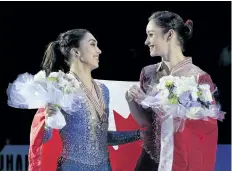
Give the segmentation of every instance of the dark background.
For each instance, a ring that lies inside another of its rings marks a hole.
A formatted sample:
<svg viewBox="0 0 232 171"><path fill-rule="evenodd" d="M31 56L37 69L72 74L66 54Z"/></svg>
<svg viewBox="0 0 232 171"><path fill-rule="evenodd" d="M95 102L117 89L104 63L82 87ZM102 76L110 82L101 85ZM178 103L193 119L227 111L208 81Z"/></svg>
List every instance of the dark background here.
<svg viewBox="0 0 232 171"><path fill-rule="evenodd" d="M29 144L29 135L31 123L36 110L29 110L15 109L7 106L7 99L6 90L9 83L15 80L18 74L26 72L34 74L40 70L40 65L46 45L51 41L55 40L59 33L74 28L85 28L91 31L98 41L99 46L103 53L100 57L100 68L93 72L93 77L99 79L129 81L138 81L141 69L145 66L160 61L160 58L149 58L149 49L143 45L146 37L145 30L148 19L152 12L160 10L169 10L179 14L185 21L189 19L193 20L193 37L188 44L185 55L193 57L193 62L201 68L210 74L213 80L220 90L220 101L223 110L227 112L226 118L223 122L219 122L219 144L230 144L231 136L231 65L219 65L220 55L223 48L227 46L231 47L231 2L0 2L0 32L1 82L0 86L1 110L0 115L1 144L0 149L5 143L16 144Z"/></svg>

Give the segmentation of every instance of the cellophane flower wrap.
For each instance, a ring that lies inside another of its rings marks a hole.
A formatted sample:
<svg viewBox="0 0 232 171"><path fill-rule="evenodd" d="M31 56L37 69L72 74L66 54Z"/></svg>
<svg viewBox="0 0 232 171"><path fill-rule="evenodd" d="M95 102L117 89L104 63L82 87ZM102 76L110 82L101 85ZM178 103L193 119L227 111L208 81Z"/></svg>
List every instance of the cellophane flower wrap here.
<svg viewBox="0 0 232 171"><path fill-rule="evenodd" d="M158 84L153 90L141 103L143 108L152 108L154 112L163 118L170 116L174 118L175 122L175 131L182 131L184 127L184 120L189 119L199 120L197 119L207 120L210 118L221 120L224 118L225 112L222 112L219 104L215 103L214 98L214 94L217 90L216 88L212 93L209 84L205 83L199 83L198 80L199 76L197 79L193 76L189 77L177 77L170 75L169 76L165 76L160 79Z"/></svg>
<svg viewBox="0 0 232 171"><path fill-rule="evenodd" d="M47 78L45 71L41 71L34 75L28 73L20 74L14 82L9 84L7 91L8 99L8 105L15 108L28 109L34 109L45 108L48 104L53 106L55 114L47 117L45 121L46 125L47 126L54 129L62 129L66 124L65 118L61 112L61 109L70 113L75 111L73 104L74 100L83 97L84 93L81 89L79 83L72 74L66 74L62 71L56 72L52 72Z"/></svg>

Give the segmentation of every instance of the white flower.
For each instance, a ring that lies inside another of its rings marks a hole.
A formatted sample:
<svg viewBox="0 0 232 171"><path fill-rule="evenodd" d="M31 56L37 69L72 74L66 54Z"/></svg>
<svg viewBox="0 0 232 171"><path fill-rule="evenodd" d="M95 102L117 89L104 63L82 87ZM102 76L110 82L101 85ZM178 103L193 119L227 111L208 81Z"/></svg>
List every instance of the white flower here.
<svg viewBox="0 0 232 171"><path fill-rule="evenodd" d="M58 86L63 88L70 84L72 83L70 82L66 79L62 77L59 77L57 81Z"/></svg>
<svg viewBox="0 0 232 171"><path fill-rule="evenodd" d="M76 80L75 76L72 74L68 73L67 75L66 73L66 77L70 80Z"/></svg>
<svg viewBox="0 0 232 171"><path fill-rule="evenodd" d="M192 101L195 101L193 102L197 101L198 96L196 91L192 91L191 93Z"/></svg>
<svg viewBox="0 0 232 171"><path fill-rule="evenodd" d="M80 82L79 82L75 80L74 79L73 84L76 89L79 89L80 87Z"/></svg>
<svg viewBox="0 0 232 171"><path fill-rule="evenodd" d="M72 74L65 74L64 72L60 71L58 72L53 72L49 75L48 80L52 82L52 84L56 86L58 89L62 90L63 93L67 94L81 92L80 89L80 84Z"/></svg>
<svg viewBox="0 0 232 171"><path fill-rule="evenodd" d="M59 78L65 77L65 73L59 70L58 72L51 72L48 77Z"/></svg>
<svg viewBox="0 0 232 171"><path fill-rule="evenodd" d="M194 87L197 87L197 83L195 77L193 76L189 77L181 77L181 78L186 86L187 85Z"/></svg>
<svg viewBox="0 0 232 171"><path fill-rule="evenodd" d="M191 85L188 87L188 91L192 92L191 93L192 101L197 101L198 97L197 92L198 94L199 89L198 91L197 85L195 86L191 86Z"/></svg>
<svg viewBox="0 0 232 171"><path fill-rule="evenodd" d="M182 86L189 90L191 89L189 88L196 87L197 87L197 83L194 77L195 76L190 76L192 77L181 77L182 82Z"/></svg>
<svg viewBox="0 0 232 171"><path fill-rule="evenodd" d="M72 84L75 88L79 89L80 87L80 82L78 81L77 80L73 74L68 74L66 75L68 79Z"/></svg>
<svg viewBox="0 0 232 171"><path fill-rule="evenodd" d="M59 75L59 73L57 72L51 72L48 77L50 77L57 78Z"/></svg>
<svg viewBox="0 0 232 171"><path fill-rule="evenodd" d="M199 87L201 90L210 90L210 86L207 84L200 84Z"/></svg>
<svg viewBox="0 0 232 171"><path fill-rule="evenodd" d="M190 107L188 111L187 109L186 117L190 119L197 119L196 114L197 113L201 110L201 107L191 107L191 109Z"/></svg>
<svg viewBox="0 0 232 171"><path fill-rule="evenodd" d="M210 86L207 84L201 84L203 85L199 85L199 87L202 92L203 93L199 96L200 100L202 100L204 102L212 102L213 101L211 92L210 91Z"/></svg>
<svg viewBox="0 0 232 171"><path fill-rule="evenodd" d="M188 91L188 86L186 86L182 83L181 82L177 83L180 85L176 86L176 84L173 90L173 93L177 95L178 98L182 93L183 93L187 91Z"/></svg>
<svg viewBox="0 0 232 171"><path fill-rule="evenodd" d="M176 78L174 84L175 87L179 87L183 85L183 80L179 78Z"/></svg>
<svg viewBox="0 0 232 171"><path fill-rule="evenodd" d="M58 75L59 73L59 77L65 77L66 75L63 71L59 70Z"/></svg>
<svg viewBox="0 0 232 171"><path fill-rule="evenodd" d="M199 91L197 87L198 86L190 86L192 85L188 86L188 90L192 92L198 92Z"/></svg>
<svg viewBox="0 0 232 171"><path fill-rule="evenodd" d="M64 88L64 93L69 94L75 92L75 87L74 87L70 84L68 85Z"/></svg>
<svg viewBox="0 0 232 171"><path fill-rule="evenodd" d="M159 90L162 90L166 88L166 84L169 83L174 83L174 82L177 77L174 77L171 75L167 76L165 76L161 78L160 77L159 83L156 88Z"/></svg>
<svg viewBox="0 0 232 171"><path fill-rule="evenodd" d="M174 87L172 91L175 95L177 95L178 98L183 92L181 88L182 87Z"/></svg>
<svg viewBox="0 0 232 171"><path fill-rule="evenodd" d="M39 71L35 76L34 74L34 79L35 81L44 82L46 79L46 75L45 71Z"/></svg>
<svg viewBox="0 0 232 171"><path fill-rule="evenodd" d="M194 101L198 100L197 99L196 94L198 92L197 85L195 78L193 76L191 77L179 77L181 78L175 77L174 86L176 87L173 89L173 93L177 95L178 98L182 93L189 91L190 93L191 91Z"/></svg>

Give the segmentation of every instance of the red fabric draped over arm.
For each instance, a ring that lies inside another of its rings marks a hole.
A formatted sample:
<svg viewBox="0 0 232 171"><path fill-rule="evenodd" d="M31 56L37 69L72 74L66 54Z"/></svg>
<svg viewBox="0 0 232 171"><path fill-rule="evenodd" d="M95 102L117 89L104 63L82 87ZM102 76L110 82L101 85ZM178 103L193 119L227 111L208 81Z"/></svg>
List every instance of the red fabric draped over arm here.
<svg viewBox="0 0 232 171"><path fill-rule="evenodd" d="M30 143L28 159L29 161L29 165L28 170L31 171L56 171L57 165L57 161L60 154L62 148L62 144L60 136L58 130L52 130L52 137L49 141L45 142L44 141L44 134L45 128L44 130L45 122L45 118L44 109L39 109L34 117L31 127L30 138Z"/></svg>

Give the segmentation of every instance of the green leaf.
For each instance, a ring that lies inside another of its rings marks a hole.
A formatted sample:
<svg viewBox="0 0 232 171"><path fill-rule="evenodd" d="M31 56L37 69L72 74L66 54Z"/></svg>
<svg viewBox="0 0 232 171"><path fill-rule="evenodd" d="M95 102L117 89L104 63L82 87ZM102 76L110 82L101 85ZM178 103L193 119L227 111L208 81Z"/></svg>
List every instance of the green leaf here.
<svg viewBox="0 0 232 171"><path fill-rule="evenodd" d="M173 93L169 99L168 97L168 102L171 104L178 104L178 97L174 94Z"/></svg>
<svg viewBox="0 0 232 171"><path fill-rule="evenodd" d="M54 82L58 80L57 79L56 77L48 77L47 80L50 81Z"/></svg>

